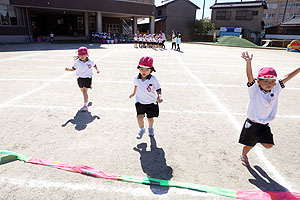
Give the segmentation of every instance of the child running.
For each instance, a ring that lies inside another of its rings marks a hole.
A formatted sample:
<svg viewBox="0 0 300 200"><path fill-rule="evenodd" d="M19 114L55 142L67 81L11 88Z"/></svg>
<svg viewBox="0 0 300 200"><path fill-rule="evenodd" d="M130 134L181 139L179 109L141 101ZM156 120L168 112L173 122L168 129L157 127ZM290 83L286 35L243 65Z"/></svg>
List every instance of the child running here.
<svg viewBox="0 0 300 200"><path fill-rule="evenodd" d="M94 67L97 71L97 73L100 73L95 63L88 58L88 49L85 47L80 47L78 50L78 56L75 57L75 61L72 67L70 68L65 68L65 71L76 71L78 85L82 93L83 93L84 103L83 107L79 110L84 111L88 111L88 88L91 88L92 82L92 75L93 75L92 71L92 67Z"/></svg>
<svg viewBox="0 0 300 200"><path fill-rule="evenodd" d="M292 72L288 74L281 80L277 80L277 74L275 70L271 67L264 67L259 70L257 79L253 78L251 62L254 55L249 56L248 52L243 52L241 57L246 61L246 72L248 80L247 87L248 85L249 100L247 110L247 118L244 124L240 135L239 142L244 145L242 150L242 154L239 158L244 166L250 166L247 155L250 150L258 143L261 143L264 147L268 149L272 148L274 144L273 135L269 126L269 122L275 118L278 104L278 98L280 93L285 86L284 84L300 72L300 67Z"/></svg>
<svg viewBox="0 0 300 200"><path fill-rule="evenodd" d="M163 102L160 85L158 81L155 76L150 73L155 72L153 65L153 58L145 56L141 58L138 66L139 72L138 76L134 80L134 89L133 93L128 97L131 98L136 95L136 105L135 103L137 114L137 120L140 130L135 138L141 139L145 132L144 123L145 112L147 115L149 125L148 130L149 136L154 136L154 128L153 130L154 117L159 117L159 108L158 103Z"/></svg>

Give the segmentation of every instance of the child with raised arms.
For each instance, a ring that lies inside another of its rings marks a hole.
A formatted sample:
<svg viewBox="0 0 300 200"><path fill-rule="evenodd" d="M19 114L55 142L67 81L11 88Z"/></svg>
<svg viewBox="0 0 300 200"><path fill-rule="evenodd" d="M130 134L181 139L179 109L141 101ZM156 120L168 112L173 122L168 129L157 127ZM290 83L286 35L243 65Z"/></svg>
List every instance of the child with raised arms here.
<svg viewBox="0 0 300 200"><path fill-rule="evenodd" d="M274 68L270 67L264 67L259 70L256 80L253 76L251 63L253 56L248 54L248 52L243 52L241 57L246 61L246 73L248 80L247 84L248 88L249 100L247 108L247 118L244 124L240 135L239 142L244 145L242 151L242 155L239 157L243 165L248 166L250 165L247 155L250 150L258 143L261 143L264 147L268 149L272 148L274 144L273 135L269 126L269 122L275 118L277 110L278 102L278 98L280 93L285 86L285 83L295 76L300 72L300 67L296 69L290 73L284 76L282 80L277 80L277 74Z"/></svg>
<svg viewBox="0 0 300 200"><path fill-rule="evenodd" d="M78 50L78 56L75 57L75 61L72 67L70 68L65 68L66 71L75 71L76 69L77 82L80 89L83 95L84 102L83 107L79 110L84 111L88 111L88 89L91 88L92 82L92 74L93 76L92 67L94 67L97 71L97 73L100 73L96 65L93 61L88 58L88 49L85 47L80 47Z"/></svg>
<svg viewBox="0 0 300 200"><path fill-rule="evenodd" d="M154 131L153 127L154 121L154 117L159 117L159 108L158 103L164 102L163 101L161 92L161 88L159 82L155 76L150 73L155 72L153 65L153 58L146 56L140 59L139 64L137 68L139 69L139 73L137 77L135 77L134 82L134 89L133 93L129 97L131 98L136 95L136 105L135 103L137 114L137 121L140 128L136 138L140 140L145 132L144 123L144 119L146 113L149 125L148 130L149 136L154 136Z"/></svg>

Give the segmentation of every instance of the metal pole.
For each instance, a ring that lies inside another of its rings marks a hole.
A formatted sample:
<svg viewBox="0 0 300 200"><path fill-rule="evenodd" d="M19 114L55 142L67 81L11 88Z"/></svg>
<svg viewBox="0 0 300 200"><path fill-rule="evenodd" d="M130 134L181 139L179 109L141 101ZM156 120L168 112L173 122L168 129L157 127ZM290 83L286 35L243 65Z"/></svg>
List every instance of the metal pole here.
<svg viewBox="0 0 300 200"><path fill-rule="evenodd" d="M288 0L286 0L286 2L283 16L282 22L283 22L285 18L286 10L288 4Z"/></svg>
<svg viewBox="0 0 300 200"><path fill-rule="evenodd" d="M205 7L205 0L203 0L203 6L202 10L203 8L202 19L204 19L204 15ZM217 1L218 0L216 0L216 1Z"/></svg>

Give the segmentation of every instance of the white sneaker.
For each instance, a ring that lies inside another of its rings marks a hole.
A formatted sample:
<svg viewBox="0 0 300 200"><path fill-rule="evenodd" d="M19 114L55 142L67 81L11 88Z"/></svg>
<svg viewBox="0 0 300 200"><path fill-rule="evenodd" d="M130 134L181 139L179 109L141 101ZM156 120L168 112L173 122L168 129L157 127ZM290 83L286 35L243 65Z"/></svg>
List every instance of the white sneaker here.
<svg viewBox="0 0 300 200"><path fill-rule="evenodd" d="M143 135L145 132L145 128L141 128L136 137L137 139L141 139Z"/></svg>
<svg viewBox="0 0 300 200"><path fill-rule="evenodd" d="M153 127L149 127L148 130L149 136L151 136L149 137L154 136L154 131Z"/></svg>

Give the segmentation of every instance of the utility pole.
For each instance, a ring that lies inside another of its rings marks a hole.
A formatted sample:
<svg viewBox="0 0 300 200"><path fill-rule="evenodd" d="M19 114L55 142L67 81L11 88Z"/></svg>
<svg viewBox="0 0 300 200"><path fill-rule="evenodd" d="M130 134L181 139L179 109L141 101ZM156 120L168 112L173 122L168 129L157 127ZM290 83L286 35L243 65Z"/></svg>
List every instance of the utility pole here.
<svg viewBox="0 0 300 200"><path fill-rule="evenodd" d="M204 15L205 7L205 0L203 0L203 6L202 10L203 8L202 19L204 19ZM218 0L216 0L216 1L217 1Z"/></svg>
<svg viewBox="0 0 300 200"><path fill-rule="evenodd" d="M286 0L286 2L283 16L282 23L284 21L287 7L288 5L288 0Z"/></svg>

